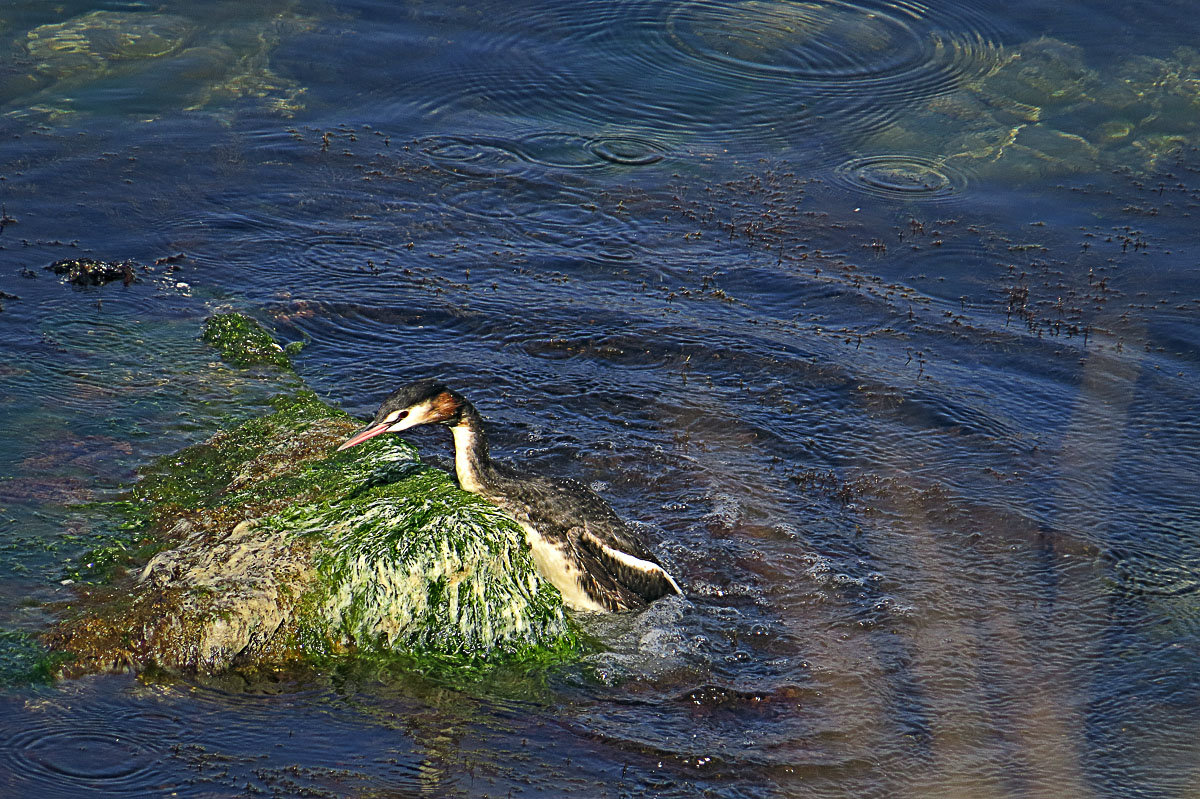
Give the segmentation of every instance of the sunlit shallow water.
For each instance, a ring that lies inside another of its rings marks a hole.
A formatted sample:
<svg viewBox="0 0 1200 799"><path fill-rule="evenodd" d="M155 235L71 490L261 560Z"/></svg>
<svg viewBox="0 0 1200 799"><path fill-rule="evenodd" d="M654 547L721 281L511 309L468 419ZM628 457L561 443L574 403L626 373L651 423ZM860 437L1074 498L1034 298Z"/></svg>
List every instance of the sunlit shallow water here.
<svg viewBox="0 0 1200 799"><path fill-rule="evenodd" d="M579 666L461 686L361 664L277 682L99 677L50 686L10 685L0 697L3 795L161 795L500 796L1190 796L1197 791L1200 517L1194 493L1200 446L1195 210L1200 204L1200 30L1185 4L1055 6L812 2L495 4L279 3L260 4L15 4L0 15L0 436L0 586L5 636L37 630L103 529L72 505L117 492L138 465L257 412L288 380L226 368L197 338L202 319L220 307L252 312L285 340L304 340L297 371L321 395L363 415L395 384L432 373L455 383L489 418L499 454L593 483L625 517L642 523L688 592L639 616L591 623L607 650ZM137 284L66 287L42 266L81 254L147 265ZM447 463L449 438L435 429L413 437L428 458Z"/></svg>

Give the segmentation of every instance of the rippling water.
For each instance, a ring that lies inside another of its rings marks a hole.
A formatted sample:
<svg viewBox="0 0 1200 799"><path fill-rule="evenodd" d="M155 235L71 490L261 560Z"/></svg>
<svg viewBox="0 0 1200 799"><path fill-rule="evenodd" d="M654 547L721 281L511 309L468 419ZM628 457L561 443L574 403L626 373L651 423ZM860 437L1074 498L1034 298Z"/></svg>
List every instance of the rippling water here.
<svg viewBox="0 0 1200 799"><path fill-rule="evenodd" d="M0 666L17 661L86 551L107 534L73 505L118 491L138 465L256 412L288 381L226 368L196 337L205 316L227 306L256 314L283 339L305 341L297 370L322 395L364 416L396 384L432 373L462 388L490 420L498 453L589 482L647 532L686 588L686 600L661 602L641 616L589 622L608 649L580 666L456 687L353 663L332 674L202 681L107 676L42 687L13 678L0 695L0 796L314 795L319 796L1193 796L1199 788L1200 648L1200 416L1200 284L1192 254L1200 195L1200 25L1186 4L877 2L335 3L69 3L14 2L0 14L0 552ZM41 267L78 255L142 263L134 284L71 288ZM413 439L432 460L448 463L449 437L425 430Z"/></svg>

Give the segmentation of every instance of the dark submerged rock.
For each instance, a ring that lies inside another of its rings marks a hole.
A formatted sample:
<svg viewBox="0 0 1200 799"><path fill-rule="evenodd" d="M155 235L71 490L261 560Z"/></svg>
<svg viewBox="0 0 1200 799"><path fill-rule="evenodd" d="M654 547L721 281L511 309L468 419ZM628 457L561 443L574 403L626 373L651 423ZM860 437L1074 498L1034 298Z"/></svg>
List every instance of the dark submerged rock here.
<svg viewBox="0 0 1200 799"><path fill-rule="evenodd" d="M65 275L68 282L83 286L91 285L96 286L119 280L128 285L138 280L135 269L138 265L132 260L112 262L101 261L89 258L77 258L60 260L43 268L59 275Z"/></svg>

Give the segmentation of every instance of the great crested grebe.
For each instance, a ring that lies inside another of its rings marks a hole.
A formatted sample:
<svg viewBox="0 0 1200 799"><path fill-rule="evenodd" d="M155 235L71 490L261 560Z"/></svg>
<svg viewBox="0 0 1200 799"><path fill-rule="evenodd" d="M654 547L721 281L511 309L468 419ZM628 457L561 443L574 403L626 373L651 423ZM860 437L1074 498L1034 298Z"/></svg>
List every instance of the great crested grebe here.
<svg viewBox="0 0 1200 799"><path fill-rule="evenodd" d="M460 488L490 500L513 516L525 532L534 562L542 575L558 588L567 606L579 611L617 611L635 609L668 594L682 594L680 587L651 554L634 529L629 526L593 491L577 481L528 473L491 459L480 414L464 397L434 380L422 380L396 390L384 400L371 423L338 447L340 451L382 434L398 432L423 424L440 423L450 427L455 445L455 469Z"/></svg>

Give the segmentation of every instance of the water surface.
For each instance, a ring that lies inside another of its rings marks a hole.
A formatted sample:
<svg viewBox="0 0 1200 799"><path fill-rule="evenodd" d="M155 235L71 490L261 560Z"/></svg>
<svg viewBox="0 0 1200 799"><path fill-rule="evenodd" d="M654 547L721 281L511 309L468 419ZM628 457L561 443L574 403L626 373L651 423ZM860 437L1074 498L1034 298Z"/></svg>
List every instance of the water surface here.
<svg viewBox="0 0 1200 799"><path fill-rule="evenodd" d="M609 649L578 666L462 686L366 664L278 681L104 676L50 686L15 683L0 693L1 793L7 796L315 795L320 796L1193 796L1200 787L1199 507L1200 283L1192 253L1200 194L1200 23L1187 4L900 2L310 3L69 3L10 2L0 24L0 568L5 658L47 621L43 603L68 596L83 553L107 534L73 505L117 492L138 465L259 412L287 380L228 369L197 338L204 317L229 306L256 315L285 340L305 340L297 371L322 396L364 416L398 383L437 374L470 396L490 421L497 454L592 483L625 517L643 524L688 593L642 615L588 622ZM41 267L80 255L145 264L139 283L67 287ZM430 460L448 463L449 437L434 429L413 436Z"/></svg>

